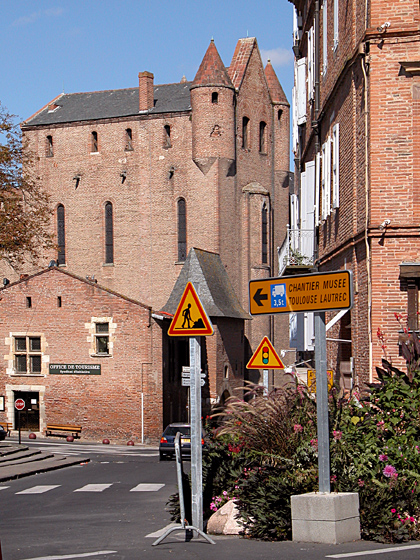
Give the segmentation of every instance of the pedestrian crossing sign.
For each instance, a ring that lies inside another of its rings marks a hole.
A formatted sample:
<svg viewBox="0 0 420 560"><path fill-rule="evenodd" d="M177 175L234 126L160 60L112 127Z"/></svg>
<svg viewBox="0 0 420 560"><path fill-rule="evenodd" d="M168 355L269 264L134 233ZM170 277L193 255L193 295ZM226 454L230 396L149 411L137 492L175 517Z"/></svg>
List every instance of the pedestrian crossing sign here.
<svg viewBox="0 0 420 560"><path fill-rule="evenodd" d="M274 348L269 339L265 336L249 361L247 365L247 369L284 369L284 365L281 360Z"/></svg>
<svg viewBox="0 0 420 560"><path fill-rule="evenodd" d="M173 336L209 336L213 334L213 327L195 290L192 283L188 282L174 316L168 331L168 335Z"/></svg>

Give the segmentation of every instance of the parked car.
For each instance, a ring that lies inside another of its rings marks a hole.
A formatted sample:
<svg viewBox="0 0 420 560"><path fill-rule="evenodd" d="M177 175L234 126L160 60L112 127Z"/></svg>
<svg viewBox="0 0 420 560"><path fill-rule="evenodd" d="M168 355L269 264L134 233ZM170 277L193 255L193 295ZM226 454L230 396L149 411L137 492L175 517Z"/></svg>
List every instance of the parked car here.
<svg viewBox="0 0 420 560"><path fill-rule="evenodd" d="M182 457L191 457L191 429L189 424L185 423L172 423L166 427L162 435L159 446L159 459L161 461L175 457L175 439L177 432L181 432L181 449ZM202 436L202 446L204 443L204 439Z"/></svg>
<svg viewBox="0 0 420 560"><path fill-rule="evenodd" d="M5 429L1 426L0 427L0 441L1 441L5 440L7 433Z"/></svg>

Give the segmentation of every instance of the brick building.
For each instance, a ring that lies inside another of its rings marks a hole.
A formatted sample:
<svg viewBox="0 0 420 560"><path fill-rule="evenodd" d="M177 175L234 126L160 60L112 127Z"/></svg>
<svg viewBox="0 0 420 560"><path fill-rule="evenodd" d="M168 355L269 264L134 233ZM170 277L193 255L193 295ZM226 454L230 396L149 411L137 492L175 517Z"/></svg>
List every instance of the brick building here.
<svg viewBox="0 0 420 560"><path fill-rule="evenodd" d="M418 184L420 167L418 138L420 76L419 55L420 19L419 2L412 0L389 2L382 0L357 0L351 4L344 4L338 0L293 0L295 11L294 39L295 79L293 110L293 142L297 187L292 197L292 216L288 239L308 267L315 265L320 271L348 268L353 271L355 300L353 309L343 315L328 332L328 364L345 386L372 380L383 353L377 338L378 328L385 333L388 356L398 365L404 364L398 356L398 325L393 314L408 314L409 328L418 329L417 314L420 239L418 222L419 210ZM313 348L312 319L306 317L298 345L303 354ZM283 249L281 266L294 264Z"/></svg>
<svg viewBox="0 0 420 560"><path fill-rule="evenodd" d="M225 67L212 40L192 83L184 79L175 84L155 85L152 72L140 72L138 87L89 93L61 94L21 125L27 148L33 156L34 170L51 196L54 213L52 223L59 251L46 257L43 267L53 259L60 269L85 278L94 279L100 285L150 307L161 330L161 374L179 385L163 389L167 396L179 394L181 367L188 364L183 341L169 342L166 335L170 314L164 312L192 247L197 249L201 265L206 255L217 255L222 265L214 265L216 257L209 258L213 264L208 270L217 270L219 285L231 286L229 301L222 314L227 322L233 320L235 335L226 337L217 327L214 336L206 339L209 377L208 403L217 403L248 375L244 366L264 335L268 335L278 350L288 347L288 329L282 318L264 317L252 320L248 315L248 280L277 275L276 248L283 238L288 218L289 176L289 105L271 63L264 68L255 37L238 40L230 66ZM185 419L184 397L180 396L164 405L164 422ZM16 277L9 269L3 274L13 281ZM24 272L31 274L36 271L29 264ZM215 311L217 319L221 325L221 314Z"/></svg>

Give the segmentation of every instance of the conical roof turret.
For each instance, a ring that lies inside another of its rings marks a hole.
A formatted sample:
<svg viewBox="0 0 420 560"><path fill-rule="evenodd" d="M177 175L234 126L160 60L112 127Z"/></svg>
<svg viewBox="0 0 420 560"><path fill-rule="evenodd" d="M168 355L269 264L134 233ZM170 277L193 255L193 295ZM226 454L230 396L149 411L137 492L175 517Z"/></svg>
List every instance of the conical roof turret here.
<svg viewBox="0 0 420 560"><path fill-rule="evenodd" d="M270 60L268 60L265 70L265 74L271 97L273 103L280 104L285 104L289 105L288 101L286 97L279 81Z"/></svg>
<svg viewBox="0 0 420 560"><path fill-rule="evenodd" d="M233 88L233 85L226 69L216 47L213 39L212 39L199 68L192 84L191 89L196 87L205 86L217 86Z"/></svg>

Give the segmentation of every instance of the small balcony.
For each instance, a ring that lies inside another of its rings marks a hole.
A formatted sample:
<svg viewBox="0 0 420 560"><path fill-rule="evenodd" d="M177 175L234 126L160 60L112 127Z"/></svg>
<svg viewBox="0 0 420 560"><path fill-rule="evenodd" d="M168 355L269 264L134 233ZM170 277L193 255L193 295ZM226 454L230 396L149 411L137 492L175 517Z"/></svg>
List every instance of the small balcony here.
<svg viewBox="0 0 420 560"><path fill-rule="evenodd" d="M279 275L292 274L312 268L314 264L315 235L314 230L292 229L288 228L282 247L278 247L279 271Z"/></svg>

